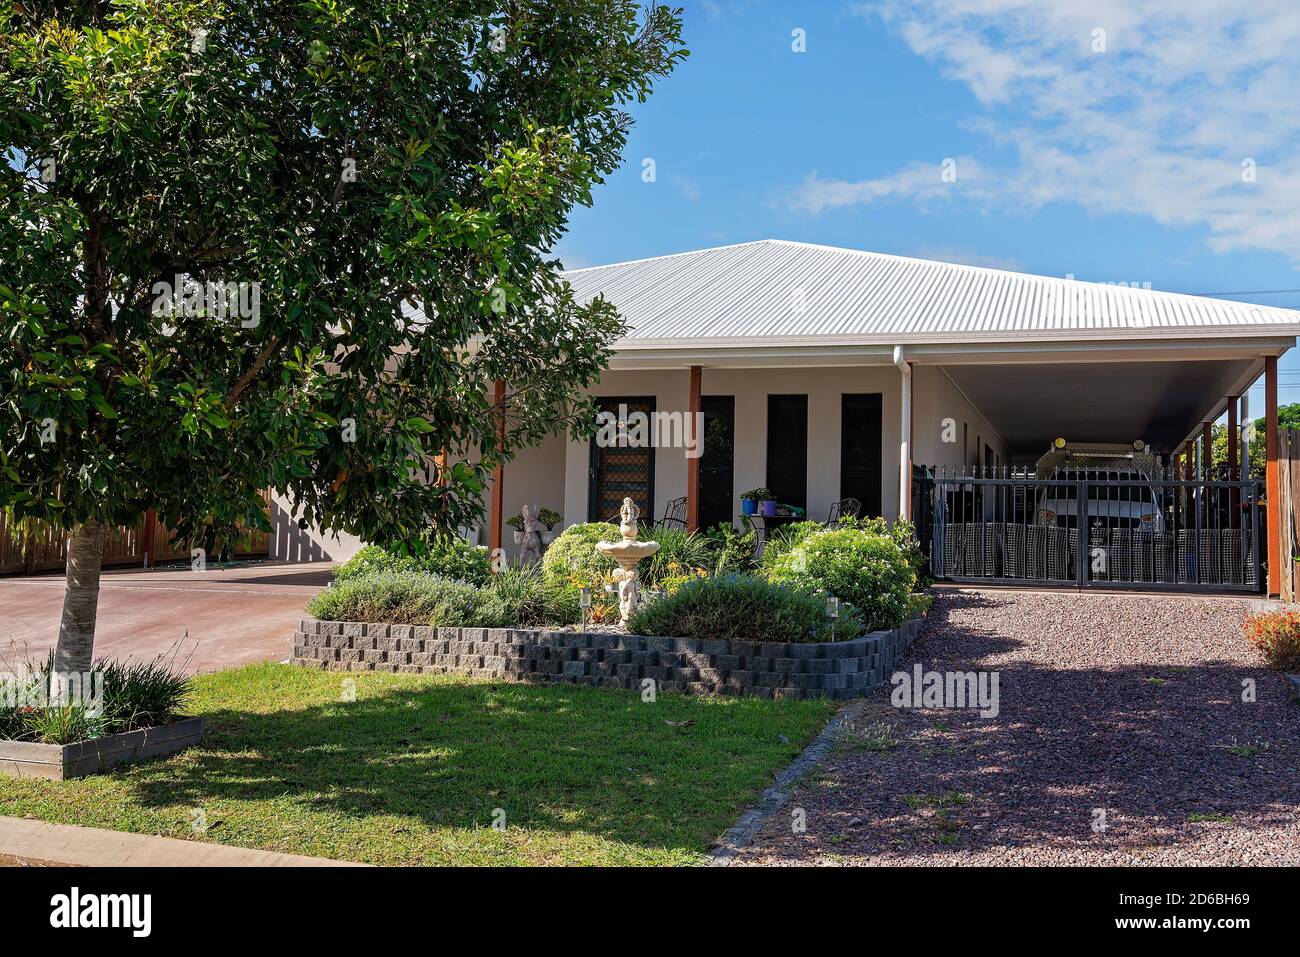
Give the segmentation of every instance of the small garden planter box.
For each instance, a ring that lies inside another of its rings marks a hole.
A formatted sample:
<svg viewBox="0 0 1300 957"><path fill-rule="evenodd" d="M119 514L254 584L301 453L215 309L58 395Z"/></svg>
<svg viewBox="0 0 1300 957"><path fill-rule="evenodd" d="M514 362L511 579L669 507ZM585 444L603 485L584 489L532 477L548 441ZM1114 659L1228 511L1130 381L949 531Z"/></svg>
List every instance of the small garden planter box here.
<svg viewBox="0 0 1300 957"><path fill-rule="evenodd" d="M65 745L59 745L19 741L0 741L0 772L11 776L63 780L105 771L119 765L170 754L201 742L204 732L204 718L193 717L156 727L109 735L93 740Z"/></svg>

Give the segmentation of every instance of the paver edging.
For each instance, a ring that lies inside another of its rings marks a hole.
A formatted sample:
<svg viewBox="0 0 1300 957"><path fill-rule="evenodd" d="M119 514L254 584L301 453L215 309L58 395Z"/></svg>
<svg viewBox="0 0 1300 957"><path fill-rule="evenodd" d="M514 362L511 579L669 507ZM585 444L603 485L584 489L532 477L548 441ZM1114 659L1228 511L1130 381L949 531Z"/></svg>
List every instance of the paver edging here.
<svg viewBox="0 0 1300 957"><path fill-rule="evenodd" d="M745 811L708 854L707 859L708 866L729 866L735 859L739 851L750 844L768 820L788 803L795 787L819 763L844 728L852 725L865 707L866 701L859 700L844 705L808 746L778 777L771 787L765 790L757 803Z"/></svg>

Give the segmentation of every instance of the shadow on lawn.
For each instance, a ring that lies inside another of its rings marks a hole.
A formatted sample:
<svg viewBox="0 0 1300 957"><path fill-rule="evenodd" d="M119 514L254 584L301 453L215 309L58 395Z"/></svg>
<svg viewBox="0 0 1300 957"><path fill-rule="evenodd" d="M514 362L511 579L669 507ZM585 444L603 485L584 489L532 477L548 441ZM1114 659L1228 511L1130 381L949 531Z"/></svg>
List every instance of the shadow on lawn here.
<svg viewBox="0 0 1300 957"><path fill-rule="evenodd" d="M566 832L585 832L643 847L704 850L798 749L800 736L820 725L806 713L779 712L768 702L733 700L711 703L668 695L647 706L632 692L515 684L444 684L388 689L371 698L360 680L358 700L262 714L235 710L207 711L210 732L202 748L133 783L140 802L154 806L201 806L205 800L288 800L306 810L327 810L355 818L389 815L415 818L432 827L489 827L495 808L504 808L510 825ZM688 727L673 727L666 722L694 719Z"/></svg>
<svg viewBox="0 0 1300 957"><path fill-rule="evenodd" d="M1194 829L1229 825L1248 830L1294 824L1300 811L1300 712L1281 677L1264 668L1227 660L1083 667L1017 660L1014 651L1029 641L993 635L965 611L973 607L996 608L1018 600L1013 597L951 593L936 602L936 612L899 670L999 670L1001 713L986 720L973 711L893 709L888 685L874 694L858 727L888 724L902 743L892 749L842 752L833 763L834 786L815 798L825 816L817 844L836 834L834 852L914 858L993 849L1071 847L1097 851L1144 851L1181 844L1203 833ZM1242 701L1243 680L1254 682L1256 701ZM1268 850L1237 837L1238 852ZM1093 832L1097 809L1105 809L1105 830Z"/></svg>

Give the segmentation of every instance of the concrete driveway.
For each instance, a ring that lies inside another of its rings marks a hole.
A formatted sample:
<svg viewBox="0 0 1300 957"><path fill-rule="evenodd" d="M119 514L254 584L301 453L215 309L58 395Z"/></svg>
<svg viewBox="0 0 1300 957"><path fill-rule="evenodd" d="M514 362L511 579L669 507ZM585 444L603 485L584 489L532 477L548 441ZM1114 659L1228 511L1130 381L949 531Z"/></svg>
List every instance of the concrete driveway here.
<svg viewBox="0 0 1300 957"><path fill-rule="evenodd" d="M95 656L150 658L178 649L177 658L191 672L213 671L258 661L287 659L296 621L305 616L304 604L329 581L333 563L290 564L265 562L201 572L183 569L109 570L102 577ZM0 578L0 670L7 670L30 657L44 656L57 639L64 587L62 574L41 576Z"/></svg>

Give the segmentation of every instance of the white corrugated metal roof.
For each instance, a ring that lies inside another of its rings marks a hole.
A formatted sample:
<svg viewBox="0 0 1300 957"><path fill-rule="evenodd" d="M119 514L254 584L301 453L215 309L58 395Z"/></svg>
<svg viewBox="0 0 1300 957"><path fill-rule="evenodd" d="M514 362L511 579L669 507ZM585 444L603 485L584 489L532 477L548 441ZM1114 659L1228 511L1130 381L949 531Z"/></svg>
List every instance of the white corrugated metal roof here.
<svg viewBox="0 0 1300 957"><path fill-rule="evenodd" d="M779 240L766 240L565 272L580 300L602 294L616 306L631 329L622 347L687 340L841 341L847 343L963 342L976 339L1015 340L1125 338L1187 338L1300 333L1300 312L1251 304Z"/></svg>

